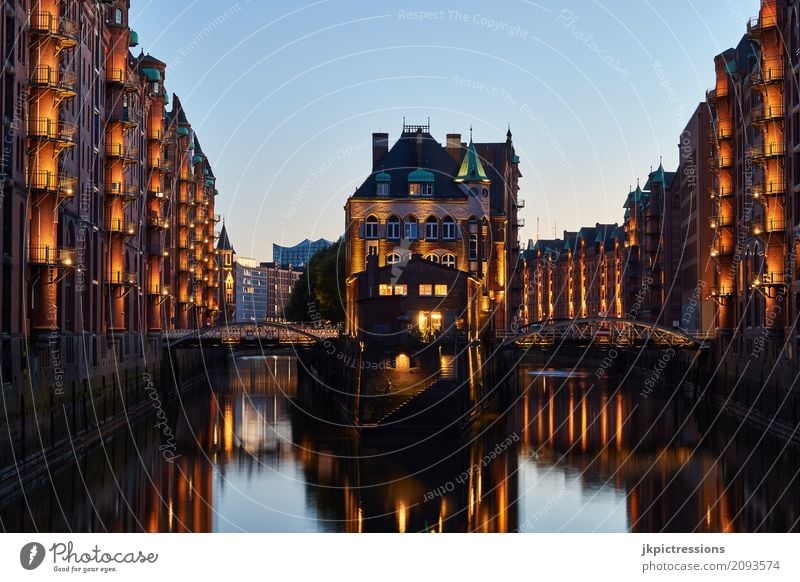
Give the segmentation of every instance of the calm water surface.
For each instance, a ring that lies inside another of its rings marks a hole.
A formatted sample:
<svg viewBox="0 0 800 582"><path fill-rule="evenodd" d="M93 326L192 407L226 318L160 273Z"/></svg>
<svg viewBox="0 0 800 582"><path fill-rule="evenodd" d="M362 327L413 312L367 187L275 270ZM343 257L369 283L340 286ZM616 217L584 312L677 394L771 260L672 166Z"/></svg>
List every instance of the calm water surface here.
<svg viewBox="0 0 800 582"><path fill-rule="evenodd" d="M490 420L480 434L458 440L433 440L417 446L389 443L368 445L340 430L311 420L296 404L297 364L292 356L238 357L209 384L186 393L170 407L168 416L178 444L176 461L167 463L159 451L164 435L145 417L71 461L50 469L53 477L0 500L0 523L6 531L145 531L380 532L443 531L522 532L797 531L800 517L800 454L780 443L680 397L639 396L641 381L601 381L588 372L518 370L519 385L509 411Z"/></svg>

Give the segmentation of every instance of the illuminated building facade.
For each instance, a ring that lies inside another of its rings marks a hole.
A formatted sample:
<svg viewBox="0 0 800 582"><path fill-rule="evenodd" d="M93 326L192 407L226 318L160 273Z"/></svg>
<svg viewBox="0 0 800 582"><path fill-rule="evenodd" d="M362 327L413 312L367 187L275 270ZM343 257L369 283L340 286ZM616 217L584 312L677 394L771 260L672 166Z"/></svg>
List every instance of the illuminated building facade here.
<svg viewBox="0 0 800 582"><path fill-rule="evenodd" d="M735 355L747 354L760 359L796 367L798 343L795 330L798 307L796 256L798 237L798 219L797 192L800 181L800 123L798 110L800 103L796 83L791 83L800 39L797 1L762 0L759 14L748 23L747 33L735 49L728 49L715 57L716 84L706 95L712 114L712 175L711 196L714 208L710 226L714 233L712 254L716 264L714 284L710 296L718 305L718 349Z"/></svg>
<svg viewBox="0 0 800 582"><path fill-rule="evenodd" d="M128 26L129 1L60 0L2 3L2 46L5 68L1 78L4 149L2 169L3 260L0 322L3 383L22 386L29 377L38 385L48 385L53 366L88 362L71 382L86 382L89 374L111 373L122 360L140 361L143 351L157 350L159 334L168 329L203 325L216 313L218 276L213 256L215 179L176 97L170 110L165 86L166 64L149 55L134 56L130 50L138 45L138 34ZM191 271L182 269L189 259L185 245L195 245Z"/></svg>
<svg viewBox="0 0 800 582"><path fill-rule="evenodd" d="M502 143L463 143L460 134L448 134L445 147L434 139L427 125L404 125L402 134L390 150L388 133L373 134L373 172L346 202L346 331L351 337L409 331L435 335L453 328L444 324L446 314L423 307L437 297L437 288L446 296L455 283L461 291L462 304L452 307L451 325L473 337L510 328L523 302L521 286L511 287L519 259L518 180L520 173L510 130ZM398 316L382 319L377 315L385 310ZM394 308L403 303L402 314Z"/></svg>

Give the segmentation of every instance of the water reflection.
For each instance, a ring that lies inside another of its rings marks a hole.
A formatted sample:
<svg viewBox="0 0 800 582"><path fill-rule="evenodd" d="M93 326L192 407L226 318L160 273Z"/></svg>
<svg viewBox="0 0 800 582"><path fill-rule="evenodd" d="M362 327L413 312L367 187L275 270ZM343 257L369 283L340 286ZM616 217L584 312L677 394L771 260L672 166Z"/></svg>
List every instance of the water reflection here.
<svg viewBox="0 0 800 582"><path fill-rule="evenodd" d="M239 357L215 372L210 384L187 392L167 408L178 446L176 461L167 463L159 452L161 434L147 417L76 458L52 467L53 477L5 498L0 508L3 529L11 531L339 531L343 532L682 531L796 531L800 507L797 451L783 449L780 442L741 428L678 397L639 397L636 379L623 386L588 375L520 368L507 412L490 419L470 437L452 441L428 441L411 447L389 442L364 442L350 432L318 423L296 405L297 375L295 359L289 356Z"/></svg>

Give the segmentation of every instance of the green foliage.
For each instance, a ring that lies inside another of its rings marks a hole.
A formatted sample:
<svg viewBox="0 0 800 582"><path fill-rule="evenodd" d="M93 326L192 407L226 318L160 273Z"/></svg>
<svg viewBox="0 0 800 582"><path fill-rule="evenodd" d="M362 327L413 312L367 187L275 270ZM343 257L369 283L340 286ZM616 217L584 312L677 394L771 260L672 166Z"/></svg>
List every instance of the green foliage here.
<svg viewBox="0 0 800 582"><path fill-rule="evenodd" d="M345 313L345 285L344 281L345 265L344 261L345 249L343 240L341 238L329 248L319 251L310 260L305 271L295 285L293 289L285 310L285 317L291 322L308 322L316 317L336 323L343 322Z"/></svg>

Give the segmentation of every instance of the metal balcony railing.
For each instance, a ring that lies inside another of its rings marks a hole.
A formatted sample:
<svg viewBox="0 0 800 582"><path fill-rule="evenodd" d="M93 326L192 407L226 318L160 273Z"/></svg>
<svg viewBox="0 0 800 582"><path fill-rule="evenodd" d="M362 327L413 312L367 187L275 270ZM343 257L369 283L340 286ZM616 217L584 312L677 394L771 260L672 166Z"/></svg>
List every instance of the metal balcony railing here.
<svg viewBox="0 0 800 582"><path fill-rule="evenodd" d="M56 266L71 267L75 266L76 252L74 248L62 247L54 245L28 245L28 262L31 264L56 267Z"/></svg>
<svg viewBox="0 0 800 582"><path fill-rule="evenodd" d="M128 162L134 162L138 160L138 149L134 147L123 144L117 143L115 144L106 144L106 157L117 160L118 159Z"/></svg>
<svg viewBox="0 0 800 582"><path fill-rule="evenodd" d="M57 17L48 12L40 11L35 11L31 13L29 21L29 31L33 34L43 36L50 36L59 41L63 48L77 45L79 29L76 22L70 19L63 17Z"/></svg>
<svg viewBox="0 0 800 582"><path fill-rule="evenodd" d="M754 199L760 199L766 197L777 196L781 196L784 194L785 188L782 182L774 181L763 183L753 184L751 188L751 192Z"/></svg>
<svg viewBox="0 0 800 582"><path fill-rule="evenodd" d="M113 270L106 272L106 283L112 285L134 286L138 285L138 273L119 270Z"/></svg>
<svg viewBox="0 0 800 582"><path fill-rule="evenodd" d="M28 128L28 136L33 139L56 142L62 145L76 145L75 135L77 128L75 124L67 123L54 120L47 118L40 118L36 117L29 119Z"/></svg>
<svg viewBox="0 0 800 582"><path fill-rule="evenodd" d="M770 158L780 158L785 156L785 149L784 144L775 142L767 142L769 143L760 144L752 147L750 151L752 159L757 162L765 161Z"/></svg>
<svg viewBox="0 0 800 582"><path fill-rule="evenodd" d="M138 224L134 222L121 219L115 219L109 218L106 222L106 229L110 232L116 234L122 234L126 236L132 236L136 234L138 229Z"/></svg>
<svg viewBox="0 0 800 582"><path fill-rule="evenodd" d="M765 105L763 102L754 106L751 110L751 118L752 122L757 124L764 123L783 118L784 112L784 108L782 104L777 104Z"/></svg>
<svg viewBox="0 0 800 582"><path fill-rule="evenodd" d="M112 109L109 113L109 118L110 122L120 124L127 128L132 128L138 126L140 122L139 117L128 107L120 106Z"/></svg>
<svg viewBox="0 0 800 582"><path fill-rule="evenodd" d="M35 88L51 90L60 92L68 96L75 96L78 82L77 76L69 72L63 72L56 68L48 65L42 65L31 68L29 81L31 86Z"/></svg>
<svg viewBox="0 0 800 582"><path fill-rule="evenodd" d="M112 182L107 191L107 195L113 197L117 197L127 201L133 200L138 196L139 192L137 188L122 183Z"/></svg>
<svg viewBox="0 0 800 582"><path fill-rule="evenodd" d="M729 197L733 195L733 189L728 186L722 187L724 186L719 186L712 188L710 199L715 199Z"/></svg>
<svg viewBox="0 0 800 582"><path fill-rule="evenodd" d="M753 235L758 236L768 236L782 233L785 229L786 223L784 219L774 219L756 218L750 222L750 230Z"/></svg>
<svg viewBox="0 0 800 582"><path fill-rule="evenodd" d="M58 195L63 198L74 198L78 187L78 181L76 177L63 174L60 175L49 171L31 172L27 178L28 187L32 190L45 192Z"/></svg>
<svg viewBox="0 0 800 582"><path fill-rule="evenodd" d="M727 214L723 215L715 215L710 218L710 225L712 229L719 228L732 227L734 223L734 219L732 214Z"/></svg>

